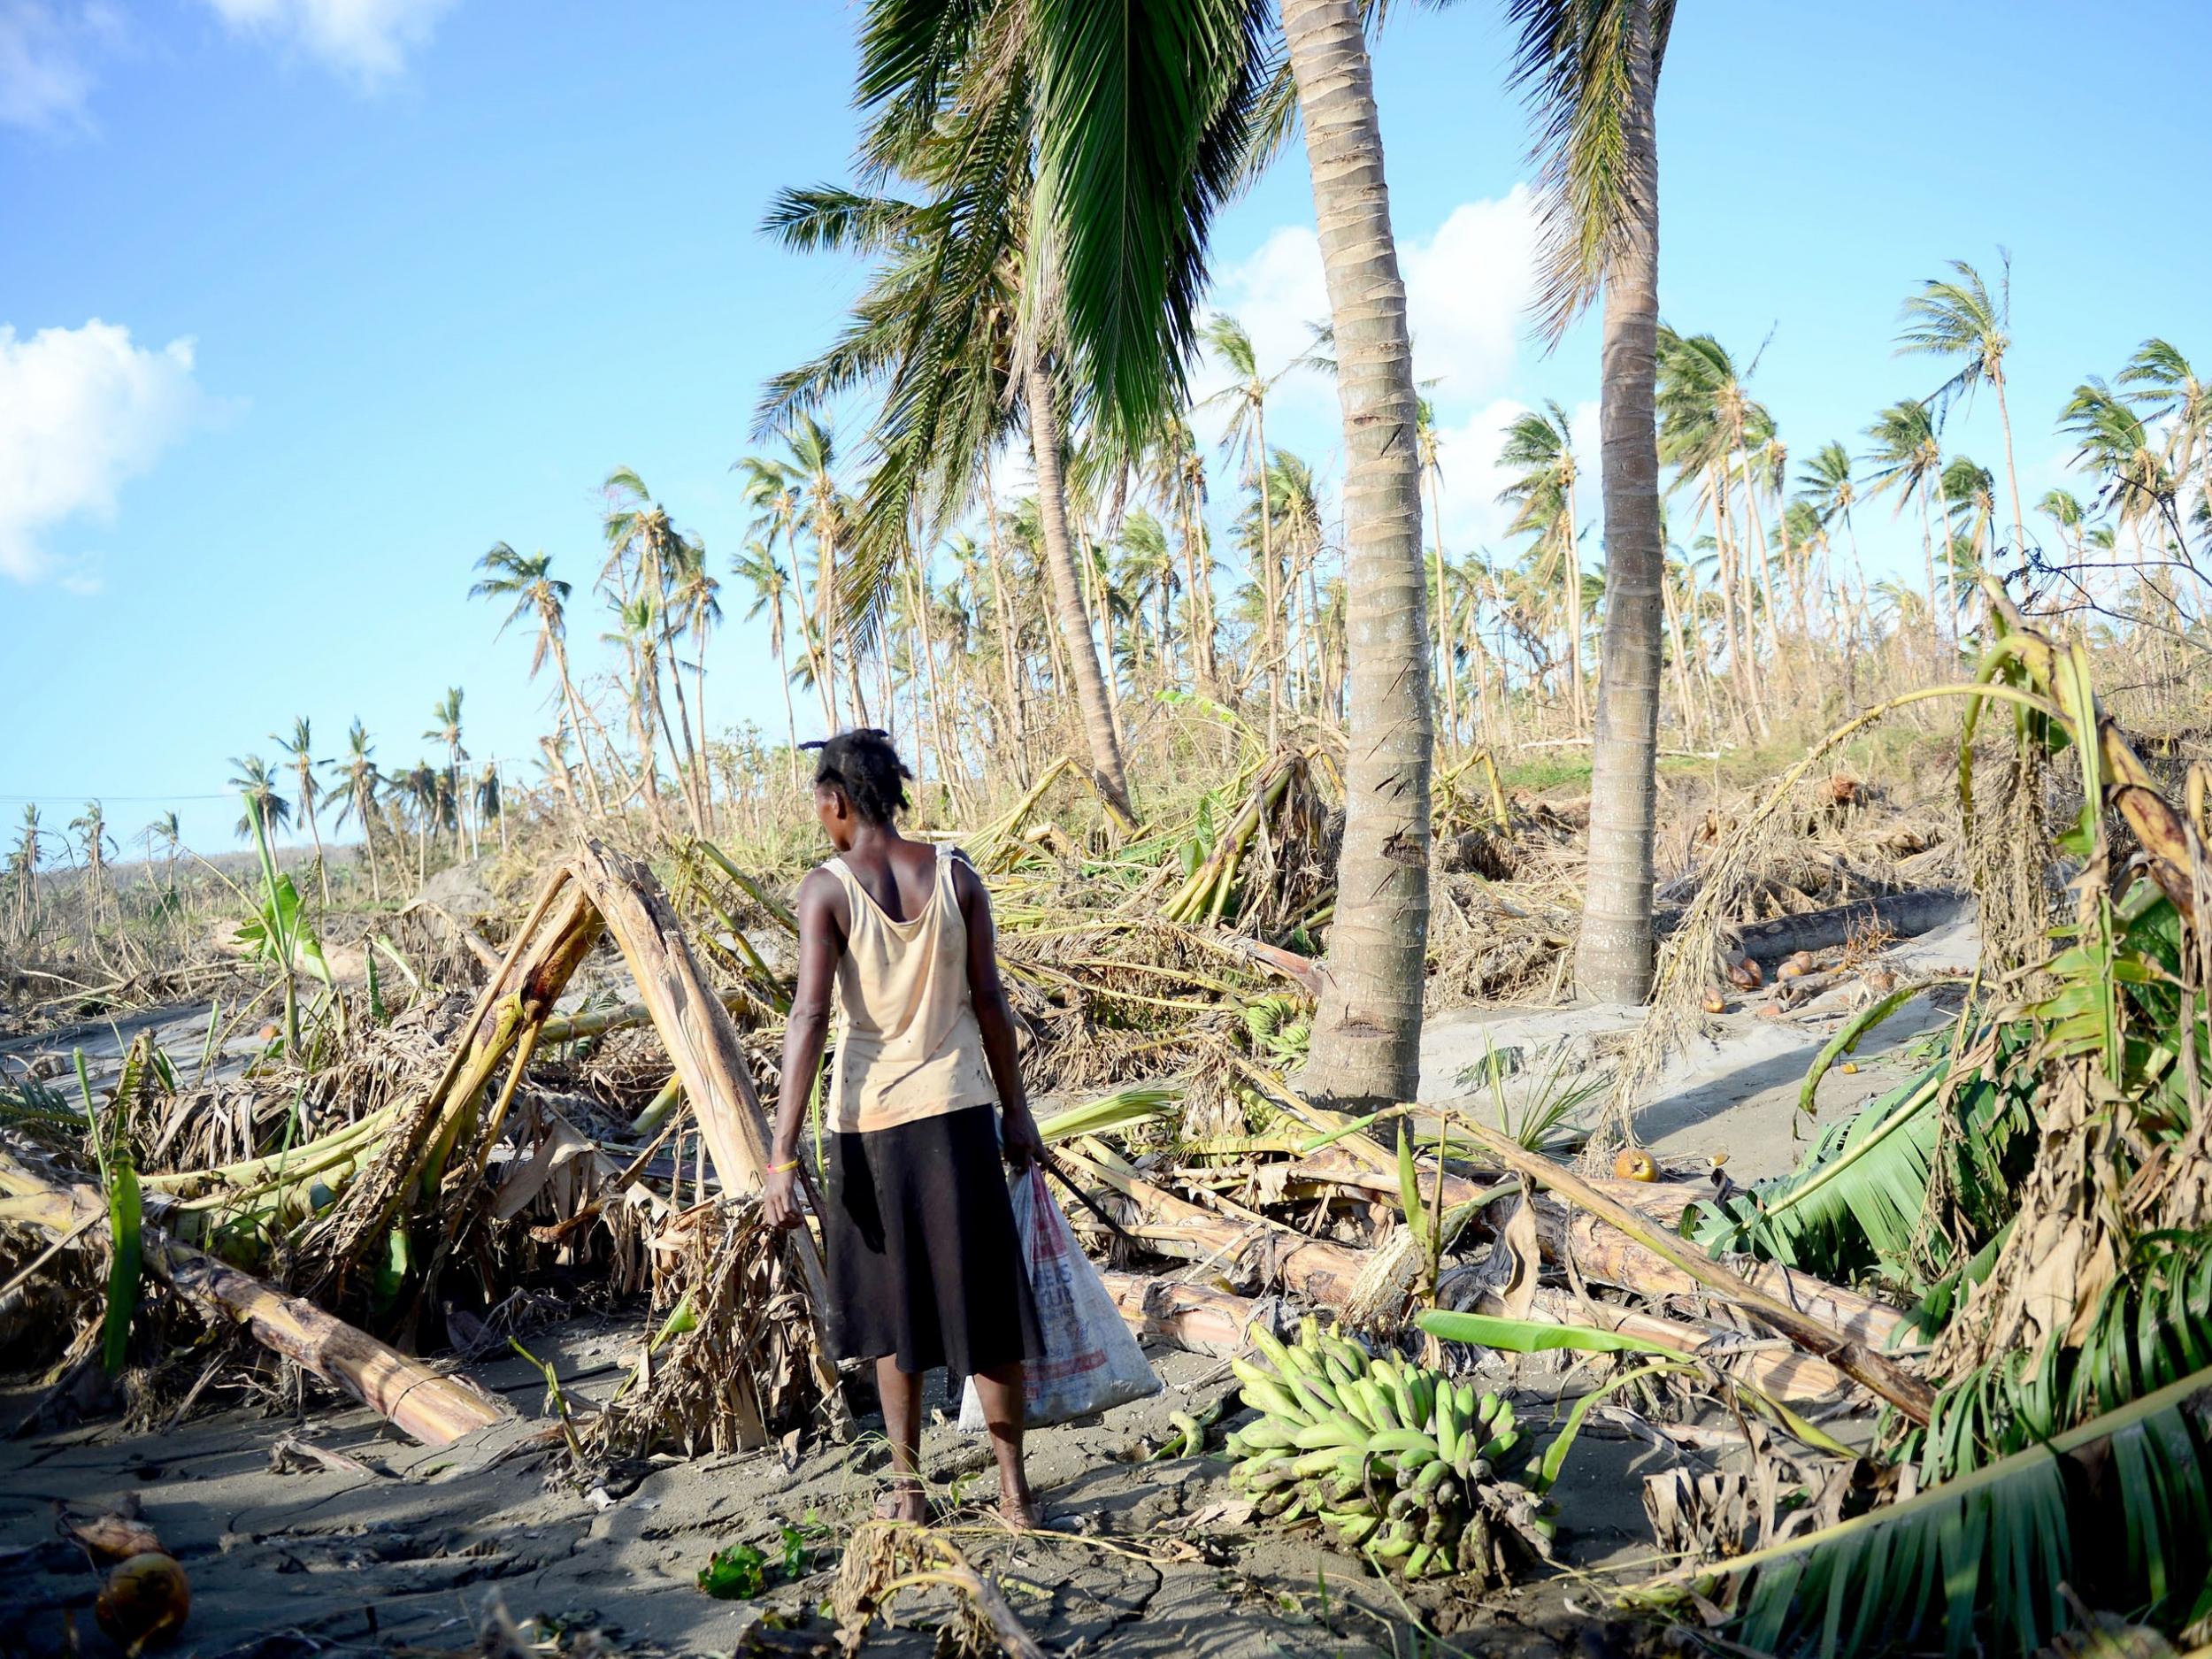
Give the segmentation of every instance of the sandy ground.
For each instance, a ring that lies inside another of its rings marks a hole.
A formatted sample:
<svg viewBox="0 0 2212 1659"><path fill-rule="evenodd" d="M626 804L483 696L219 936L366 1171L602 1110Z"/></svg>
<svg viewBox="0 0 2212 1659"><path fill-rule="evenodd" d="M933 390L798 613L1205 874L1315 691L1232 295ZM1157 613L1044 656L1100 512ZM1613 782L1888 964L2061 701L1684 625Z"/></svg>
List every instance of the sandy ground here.
<svg viewBox="0 0 2212 1659"><path fill-rule="evenodd" d="M132 1495L191 1578L196 1603L180 1653L273 1659L311 1654L446 1653L466 1649L489 1606L601 1634L623 1654L827 1653L826 1570L781 1581L752 1603L710 1600L695 1580L716 1548L750 1542L779 1559L785 1526L841 1532L873 1502L887 1455L874 1434L788 1461L780 1451L635 1464L580 1491L531 1439L545 1405L542 1378L511 1356L471 1371L521 1409L517 1424L436 1452L405 1442L364 1408L233 1407L147 1435L104 1421L0 1442L0 1656L66 1652L73 1623L88 1653L111 1652L89 1617L98 1579L81 1549L57 1536L57 1504L85 1517ZM981 1565L1007 1579L1018 1610L1050 1652L1128 1659L1412 1658L1438 1631L1461 1653L1543 1655L1614 1650L1587 1611L1605 1582L1635 1577L1649 1562L1639 1478L1674 1454L1586 1432L1556 1495L1566 1572L1476 1604L1423 1590L1410 1604L1312 1532L1257 1527L1236 1500L1223 1457L1140 1461L1133 1454L1165 1436L1168 1412L1209 1402L1234 1386L1225 1365L1186 1354L1155 1354L1166 1391L1090 1423L1034 1433L1032 1469L1056 1520L1054 1534L1010 1536L977 1512L958 1536ZM1839 998L1778 1021L1740 1010L1700 1022L1639 1119L1643 1138L1694 1179L1722 1151L1740 1180L1790 1167L1811 1129L1795 1105L1804 1070L1849 1010ZM1460 1097L1490 1048L1521 1050L1522 1079L1549 1069L1601 1071L1636 1017L1573 1009L1473 1010L1435 1019L1424 1043L1423 1098ZM585 1319L528 1336L578 1405L604 1398L641 1334L637 1323ZM1851 1075L1832 1071L1818 1095L1823 1123L1901 1079L1907 1043L1944 1017L1924 1003L1877 1033ZM987 1451L939 1420L925 1439L930 1473L947 1504L991 1497ZM1889 959L1909 972L1971 965L1975 936L1961 926L1901 946ZM38 1048L114 1049L134 1033L130 1024L45 1034ZM205 1009L152 1018L171 1051L196 1053ZM274 1455L288 1434L360 1461L365 1473ZM920 1659L927 1633L878 1635L871 1650ZM1522 1396L1525 1416L1560 1386L1532 1377ZM0 1422L19 1419L24 1401L0 1396Z"/></svg>
<svg viewBox="0 0 2212 1659"><path fill-rule="evenodd" d="M874 1420L858 1440L787 1462L780 1451L635 1464L581 1492L563 1479L551 1454L526 1445L543 1402L543 1383L518 1359L474 1371L523 1409L518 1423L434 1452L401 1440L365 1409L224 1410L157 1435L129 1436L100 1424L0 1446L0 1654L59 1654L73 1618L91 1653L108 1651L88 1616L98 1581L78 1548L56 1537L56 1504L85 1517L131 1494L190 1577L196 1600L183 1651L208 1656L449 1652L468 1648L488 1606L599 1632L626 1655L825 1651L827 1571L781 1581L754 1602L717 1601L698 1591L695 1576L717 1548L749 1541L778 1559L784 1525L840 1531L867 1513L886 1461ZM1584 1624L1565 1605L1573 1580L1559 1577L1481 1604L1449 1605L1430 1589L1412 1606L1311 1533L1255 1528L1217 1456L1134 1462L1132 1453L1165 1435L1167 1413L1226 1394L1234 1382L1218 1363L1171 1352L1156 1356L1166 1390L1090 1424L1041 1430L1032 1437L1032 1467L1055 1532L1011 1537L980 1511L952 1522L974 1559L1005 1579L1031 1631L1055 1654L1200 1656L1411 1655L1417 1619L1472 1653L1547 1655L1573 1650ZM1638 1448L1590 1437L1560 1494L1567 1559L1593 1569L1635 1563L1642 1523L1629 1471ZM531 1338L578 1403L604 1397L639 1332L631 1325L579 1323ZM941 1502L987 1502L994 1485L982 1445L935 1422L924 1448ZM361 1462L362 1473L272 1456L288 1434ZM885 1634L871 1648L919 1656L927 1638Z"/></svg>

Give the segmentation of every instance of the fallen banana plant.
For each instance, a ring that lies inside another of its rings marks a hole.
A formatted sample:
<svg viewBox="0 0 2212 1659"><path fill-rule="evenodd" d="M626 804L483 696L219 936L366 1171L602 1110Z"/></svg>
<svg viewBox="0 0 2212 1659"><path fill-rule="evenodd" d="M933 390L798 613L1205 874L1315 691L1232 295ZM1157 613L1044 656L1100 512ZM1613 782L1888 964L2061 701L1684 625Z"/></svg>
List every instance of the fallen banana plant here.
<svg viewBox="0 0 2212 1659"><path fill-rule="evenodd" d="M1830 1655L1922 1641L1940 1629L1947 1651L2032 1652L2066 1626L2065 1586L2098 1605L2143 1606L2154 1623L2176 1628L2212 1614L2212 1371L2201 1371L2054 1438L1887 1507L1716 1565L1686 1569L1641 1586L1624 1599L1632 1608L1720 1624L1732 1640L1761 1654Z"/></svg>

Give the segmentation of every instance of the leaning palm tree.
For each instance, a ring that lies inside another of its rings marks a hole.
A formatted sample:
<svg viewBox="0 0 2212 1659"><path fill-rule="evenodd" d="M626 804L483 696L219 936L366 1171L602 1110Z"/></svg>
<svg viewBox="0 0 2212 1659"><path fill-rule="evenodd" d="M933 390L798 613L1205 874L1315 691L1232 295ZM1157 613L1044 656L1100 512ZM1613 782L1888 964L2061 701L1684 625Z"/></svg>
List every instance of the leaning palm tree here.
<svg viewBox="0 0 2212 1659"><path fill-rule="evenodd" d="M2194 465L2200 457L2204 476L2199 480L2200 509L2212 499L2212 388L2200 379L2182 352L2162 338L2146 340L2116 376L2118 386L2133 388L2124 395L2152 419L2166 421L2166 459L2177 485L2185 488Z"/></svg>
<svg viewBox="0 0 2212 1659"><path fill-rule="evenodd" d="M501 634L526 615L534 618L538 626L528 676L534 680L549 656L557 669L565 720L574 735L586 787L595 817L605 817L605 808L584 737L584 718L572 678L565 647L565 605L573 588L570 582L550 576L550 557L541 551L526 558L504 541L495 542L476 565L482 576L469 590L469 598L512 599L513 605L498 630Z"/></svg>
<svg viewBox="0 0 2212 1659"><path fill-rule="evenodd" d="M163 846L165 866L165 885L170 893L174 893L174 866L180 851L180 828L177 813L172 809L156 817L139 834L150 861L157 842Z"/></svg>
<svg viewBox="0 0 2212 1659"><path fill-rule="evenodd" d="M750 586L753 601L743 619L749 622L767 615L771 658L776 668L787 718L787 752L792 780L796 783L798 744L791 693L791 672L786 663L786 605L791 585L788 572L774 559L772 544L760 541L748 545L733 557L734 573Z"/></svg>
<svg viewBox="0 0 2212 1659"><path fill-rule="evenodd" d="M1259 559L1263 610L1262 619L1261 659L1266 677L1268 704L1267 740L1271 749L1279 741L1282 710L1282 651L1278 641L1282 611L1279 575L1271 534L1272 511L1269 488L1269 453L1265 434L1265 406L1273 388L1293 364L1263 374L1251 340L1240 323L1226 313L1216 313L1200 335L1207 347L1228 369L1233 380L1201 406L1224 406L1228 411L1222 445L1237 451L1258 495Z"/></svg>
<svg viewBox="0 0 2212 1659"><path fill-rule="evenodd" d="M1866 581L1856 541L1852 510L1858 499L1852 457L1839 441L1832 440L1815 451L1800 471L1797 480L1802 500L1810 505L1821 527L1826 531L1840 519L1851 547L1854 574L1857 576L1863 600Z"/></svg>
<svg viewBox="0 0 2212 1659"><path fill-rule="evenodd" d="M317 787L312 772L319 763L312 758L311 726L307 717L296 717L294 733L289 740L273 733L270 738L294 765L297 779L299 815L307 822L315 852L316 865L323 903L326 908L330 902L327 872L316 815Z"/></svg>
<svg viewBox="0 0 2212 1659"><path fill-rule="evenodd" d="M1581 576L1575 507L1576 465L1568 418L1556 402L1548 401L1544 411L1528 411L1508 423L1499 453L1498 465L1509 472L1509 481L1496 500L1517 510L1508 533L1532 534L1532 561L1555 581L1566 681L1565 700L1571 727L1578 735L1586 726L1579 611Z"/></svg>
<svg viewBox="0 0 2212 1659"><path fill-rule="evenodd" d="M72 819L67 828L77 836L87 879L87 913L89 926L96 928L104 908L108 864L116 849L113 839L106 830L104 809L98 800L87 803L81 815Z"/></svg>
<svg viewBox="0 0 2212 1659"><path fill-rule="evenodd" d="M362 830L363 855L371 872L373 901L380 904L381 895L375 833L377 816L376 796L382 781L373 760L373 746L361 720L357 717L349 726L346 757L324 763L336 775L325 795L326 803L335 799L341 808L334 823L342 827L349 815L357 818Z"/></svg>
<svg viewBox="0 0 2212 1659"><path fill-rule="evenodd" d="M2009 534L2016 540L2026 534L2005 389L2003 357L2009 346L2009 253L2001 248L1999 283L1993 297L1980 273L1966 261L1950 261L1951 278L1929 280L1902 304L1899 353L1931 355L1959 364L1954 373L1928 400L1939 412L1953 400L1986 383L1993 390L1998 406L2014 519Z"/></svg>
<svg viewBox="0 0 2212 1659"><path fill-rule="evenodd" d="M422 733L423 739L444 745L448 757L448 792L457 795L461 764L469 757L463 745L462 716L463 689L452 687L434 704L433 725ZM453 825L457 856L460 854L467 826L462 821L465 814L455 813ZM470 833L469 856L474 856L473 835Z"/></svg>
<svg viewBox="0 0 2212 1659"><path fill-rule="evenodd" d="M1664 568L1655 406L1658 343L1655 94L1675 9L1673 0L1511 0L1509 14L1519 29L1512 77L1527 96L1540 167L1541 319L1552 342L1601 294L1601 464L1606 581L1593 765L1590 859L1576 964L1577 979L1590 995L1610 1002L1640 1002L1648 993L1654 970L1651 901Z"/></svg>
<svg viewBox="0 0 2212 1659"><path fill-rule="evenodd" d="M240 840L252 839L257 817L271 835L291 820L290 803L279 793L267 766L259 756L250 756L241 758L234 757L229 764L236 770L228 784L245 796L249 809L234 827Z"/></svg>
<svg viewBox="0 0 2212 1659"><path fill-rule="evenodd" d="M1894 513L1902 514L1908 502L1917 498L1921 512L1925 565L1926 619L1932 641L1938 606L1935 539L1929 501L1941 473L1942 451L1932 412L1928 404L1908 398L1883 411L1865 431L1876 446L1863 459L1870 467L1870 495L1893 492L1898 499Z"/></svg>

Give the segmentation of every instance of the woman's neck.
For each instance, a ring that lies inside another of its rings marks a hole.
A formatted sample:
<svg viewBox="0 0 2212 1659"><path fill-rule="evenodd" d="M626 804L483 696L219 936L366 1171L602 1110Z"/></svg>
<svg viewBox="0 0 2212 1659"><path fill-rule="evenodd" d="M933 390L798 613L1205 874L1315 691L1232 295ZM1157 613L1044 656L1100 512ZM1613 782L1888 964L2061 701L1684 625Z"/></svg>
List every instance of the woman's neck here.
<svg viewBox="0 0 2212 1659"><path fill-rule="evenodd" d="M894 824L863 824L857 826L847 852L874 852L901 842L904 840Z"/></svg>

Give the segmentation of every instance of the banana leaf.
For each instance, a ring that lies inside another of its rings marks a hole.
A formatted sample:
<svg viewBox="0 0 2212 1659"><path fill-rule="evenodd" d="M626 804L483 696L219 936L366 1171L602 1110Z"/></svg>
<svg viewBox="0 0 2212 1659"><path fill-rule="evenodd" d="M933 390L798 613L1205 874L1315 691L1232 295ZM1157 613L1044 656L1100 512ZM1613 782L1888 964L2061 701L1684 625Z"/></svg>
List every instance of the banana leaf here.
<svg viewBox="0 0 2212 1659"><path fill-rule="evenodd" d="M1675 1349L1632 1335L1590 1327L1456 1311L1432 1310L1417 1315L1417 1325L1439 1339L1523 1354L1566 1349L1596 1353L1643 1353L1678 1361L1682 1356Z"/></svg>
<svg viewBox="0 0 2212 1659"><path fill-rule="evenodd" d="M1942 1637L1947 1654L2033 1651L2067 1624L2066 1585L2102 1606L2134 1605L2170 1628L2188 1616L2212 1562L2212 1457L2204 1425L2212 1408L2212 1368L2195 1372L2145 1398L1900 1502L1715 1566L1674 1574L1629 1594L1629 1603L1655 1611L1677 1611L1694 1594L1729 1609L1729 1639L1752 1650L1780 1655L1854 1654Z"/></svg>
<svg viewBox="0 0 2212 1659"><path fill-rule="evenodd" d="M1110 1133L1158 1120L1171 1114L1183 1099L1183 1089L1173 1086L1145 1085L1124 1088L1091 1102L1039 1119L1038 1131L1048 1145L1087 1135Z"/></svg>
<svg viewBox="0 0 2212 1659"><path fill-rule="evenodd" d="M131 1326L140 1295L142 1263L142 1203L134 1161L127 1147L118 1144L109 1155L106 1183L111 1246L102 1348L104 1367L110 1376L119 1374L127 1357Z"/></svg>

